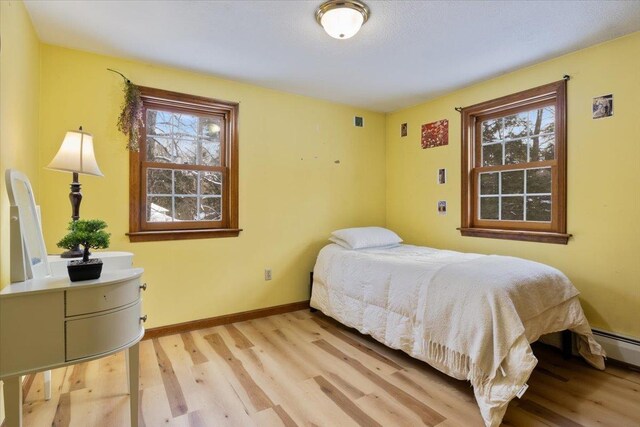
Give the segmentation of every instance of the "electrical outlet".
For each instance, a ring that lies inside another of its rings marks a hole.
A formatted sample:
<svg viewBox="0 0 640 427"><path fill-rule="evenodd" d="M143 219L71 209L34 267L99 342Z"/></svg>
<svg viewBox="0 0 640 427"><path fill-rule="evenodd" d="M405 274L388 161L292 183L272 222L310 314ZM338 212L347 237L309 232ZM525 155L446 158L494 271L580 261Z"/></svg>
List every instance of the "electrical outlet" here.
<svg viewBox="0 0 640 427"><path fill-rule="evenodd" d="M272 270L270 269L265 269L264 272L264 279L265 281L269 281L272 280Z"/></svg>

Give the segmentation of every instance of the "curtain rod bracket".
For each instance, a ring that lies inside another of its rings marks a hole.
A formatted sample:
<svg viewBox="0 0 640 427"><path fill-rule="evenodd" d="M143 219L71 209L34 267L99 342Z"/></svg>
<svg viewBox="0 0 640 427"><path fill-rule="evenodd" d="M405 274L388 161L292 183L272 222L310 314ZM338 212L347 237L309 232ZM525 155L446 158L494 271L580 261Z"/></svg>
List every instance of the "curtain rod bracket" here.
<svg viewBox="0 0 640 427"><path fill-rule="evenodd" d="M569 81L571 78L571 76L567 74L566 73L563 77L563 78L565 81Z"/></svg>
<svg viewBox="0 0 640 427"><path fill-rule="evenodd" d="M460 113L462 113L463 107L454 107L454 110Z"/></svg>

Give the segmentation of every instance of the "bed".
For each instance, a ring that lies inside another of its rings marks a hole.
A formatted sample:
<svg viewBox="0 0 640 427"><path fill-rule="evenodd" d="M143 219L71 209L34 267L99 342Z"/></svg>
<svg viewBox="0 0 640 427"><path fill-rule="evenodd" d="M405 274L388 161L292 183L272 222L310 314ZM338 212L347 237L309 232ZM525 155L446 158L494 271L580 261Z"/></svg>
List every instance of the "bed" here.
<svg viewBox="0 0 640 427"><path fill-rule="evenodd" d="M512 257L464 253L409 245L374 242L374 247L352 248L341 239L332 238L336 243L329 244L320 251L314 270L312 286L311 307L395 349L399 349L457 379L471 381L485 426L499 426L510 401L526 388L526 383L537 362L529 345L542 335L568 329L575 333L578 352L595 368L604 369L604 351L594 339L578 299L578 291L563 273L547 265Z"/></svg>

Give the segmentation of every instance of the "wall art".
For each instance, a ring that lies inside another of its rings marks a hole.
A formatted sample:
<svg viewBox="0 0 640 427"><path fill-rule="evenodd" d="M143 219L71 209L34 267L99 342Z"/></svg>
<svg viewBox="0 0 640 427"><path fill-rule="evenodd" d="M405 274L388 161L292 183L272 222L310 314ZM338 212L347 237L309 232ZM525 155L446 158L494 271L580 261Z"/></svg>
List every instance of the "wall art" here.
<svg viewBox="0 0 640 427"><path fill-rule="evenodd" d="M438 214L441 215L446 215L447 211L447 202L445 201L438 201L437 206Z"/></svg>
<svg viewBox="0 0 640 427"><path fill-rule="evenodd" d="M445 119L422 125L421 144L423 149L441 146L448 145L448 120L446 119Z"/></svg>
<svg viewBox="0 0 640 427"><path fill-rule="evenodd" d="M437 180L438 184L446 184L446 170L445 168L442 168L438 169L438 176Z"/></svg>
<svg viewBox="0 0 640 427"><path fill-rule="evenodd" d="M613 94L593 98L592 109L592 118L595 119L609 117L613 115Z"/></svg>

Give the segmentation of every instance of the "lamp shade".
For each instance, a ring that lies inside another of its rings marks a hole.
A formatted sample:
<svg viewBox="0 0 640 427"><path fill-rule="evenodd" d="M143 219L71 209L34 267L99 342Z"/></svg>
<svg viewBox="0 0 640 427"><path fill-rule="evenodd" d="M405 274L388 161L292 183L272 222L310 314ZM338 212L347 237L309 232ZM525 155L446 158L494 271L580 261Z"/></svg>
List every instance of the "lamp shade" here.
<svg viewBox="0 0 640 427"><path fill-rule="evenodd" d="M88 175L103 176L96 162L93 144L93 139L91 134L80 131L68 131L65 136L61 146L54 158L47 167L54 170L74 172Z"/></svg>

